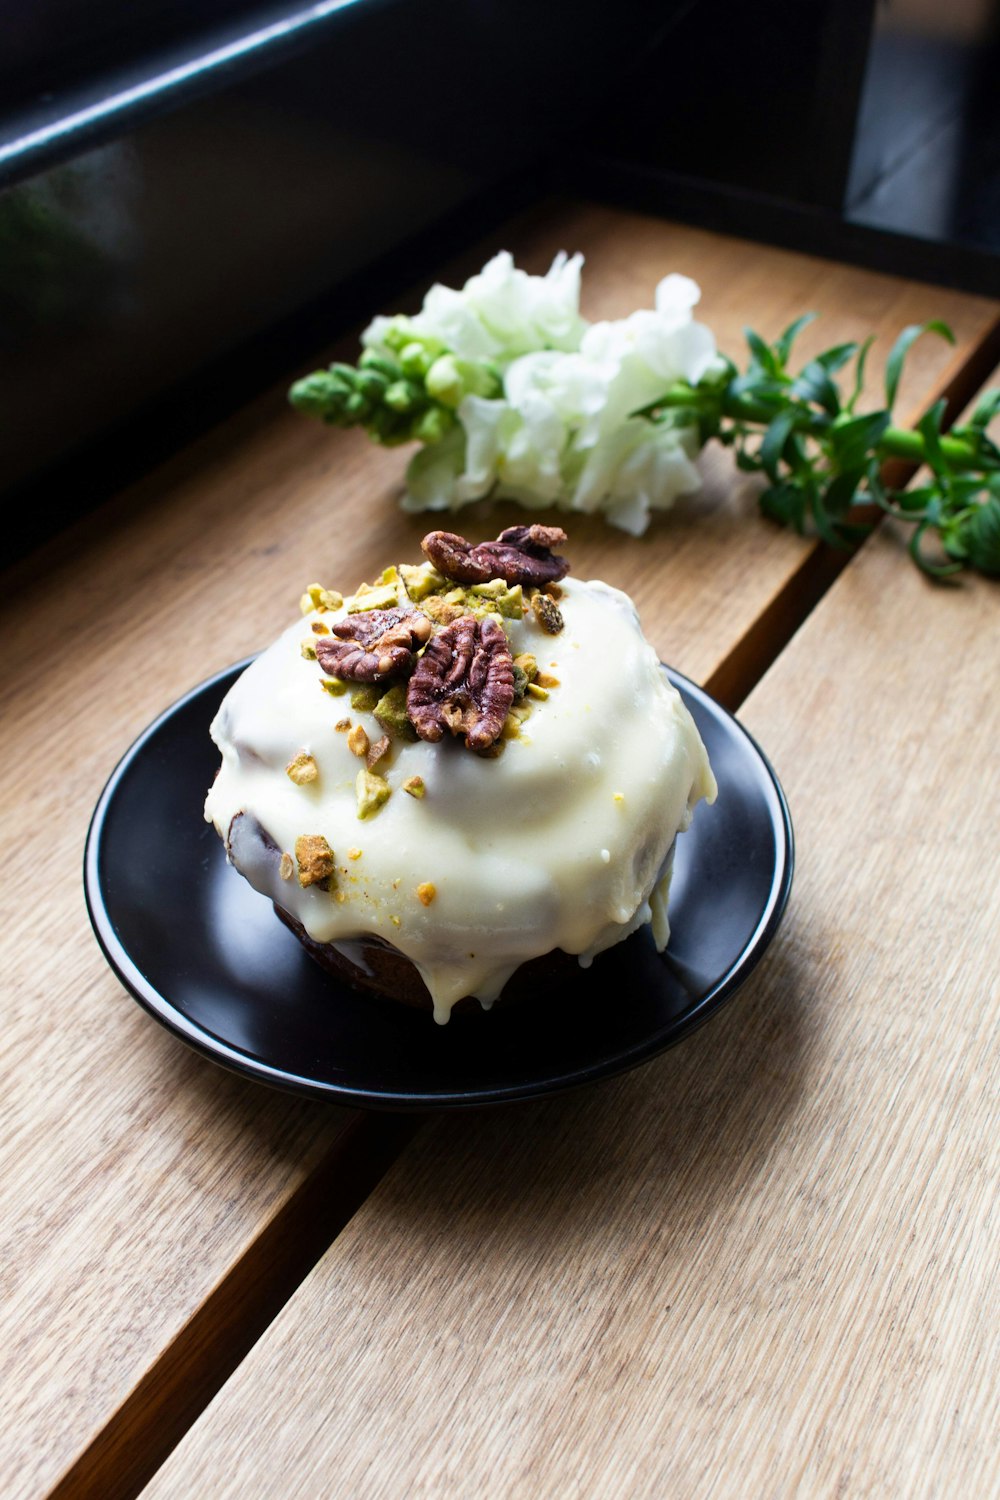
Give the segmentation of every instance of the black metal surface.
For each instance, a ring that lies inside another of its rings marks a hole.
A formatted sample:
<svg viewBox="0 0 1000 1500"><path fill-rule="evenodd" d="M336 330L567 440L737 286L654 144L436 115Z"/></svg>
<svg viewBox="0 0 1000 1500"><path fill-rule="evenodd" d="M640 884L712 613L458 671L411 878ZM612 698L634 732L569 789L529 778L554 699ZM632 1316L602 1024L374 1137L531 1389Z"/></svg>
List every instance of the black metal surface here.
<svg viewBox="0 0 1000 1500"><path fill-rule="evenodd" d="M609 951L549 995L545 1003L461 1017L439 1028L427 1014L349 990L318 968L261 897L226 862L222 842L201 817L202 802L218 760L207 730L218 704L245 662L202 685L153 724L118 765L94 812L85 859L85 887L91 919L105 955L122 982L155 1018L213 1061L272 1085L365 1107L425 1109L514 1101L561 1090L632 1068L680 1040L717 1011L748 976L775 933L788 898L793 864L791 824L781 789L766 759L737 721L692 683L671 672L705 740L721 790L714 808L699 807L690 831L678 839L671 898L672 939L665 955L657 955L646 930Z"/></svg>

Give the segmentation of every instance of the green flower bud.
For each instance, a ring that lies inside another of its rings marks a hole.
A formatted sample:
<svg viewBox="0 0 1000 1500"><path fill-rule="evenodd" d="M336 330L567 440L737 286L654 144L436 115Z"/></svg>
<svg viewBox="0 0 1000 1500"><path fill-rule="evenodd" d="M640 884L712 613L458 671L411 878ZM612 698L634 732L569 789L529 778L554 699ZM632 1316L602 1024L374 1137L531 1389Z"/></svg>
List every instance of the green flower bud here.
<svg viewBox="0 0 1000 1500"><path fill-rule="evenodd" d="M377 404L382 400L389 383L383 374L368 368L359 371L356 382L356 388L370 403Z"/></svg>
<svg viewBox="0 0 1000 1500"><path fill-rule="evenodd" d="M423 392L413 382L405 380L398 380L389 385L384 392L383 400L387 406L398 412L411 412L422 403Z"/></svg>
<svg viewBox="0 0 1000 1500"><path fill-rule="evenodd" d="M399 357L400 367L405 375L421 379L426 375L434 361L435 355L427 349L424 343L413 340L400 351Z"/></svg>
<svg viewBox="0 0 1000 1500"><path fill-rule="evenodd" d="M440 441L453 426L455 419L450 411L441 406L434 406L425 411L413 425L412 434L414 439L426 445L431 445Z"/></svg>
<svg viewBox="0 0 1000 1500"><path fill-rule="evenodd" d="M453 354L445 354L438 358L427 372L425 384L428 394L435 400L448 407L456 408L466 393L466 389L460 369L460 362Z"/></svg>

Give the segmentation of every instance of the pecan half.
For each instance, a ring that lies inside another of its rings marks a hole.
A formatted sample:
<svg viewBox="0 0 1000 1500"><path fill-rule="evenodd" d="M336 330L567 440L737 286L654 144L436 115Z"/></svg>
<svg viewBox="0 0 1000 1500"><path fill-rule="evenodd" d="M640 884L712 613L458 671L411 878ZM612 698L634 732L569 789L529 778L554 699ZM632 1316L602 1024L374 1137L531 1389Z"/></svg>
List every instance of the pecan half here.
<svg viewBox="0 0 1000 1500"><path fill-rule="evenodd" d="M478 584L502 577L508 585L542 585L562 579L569 571L568 561L552 554L551 547L566 541L566 533L560 528L534 525L506 528L495 541L472 544L456 534L440 531L430 532L422 539L422 549L440 573L450 579L463 583Z"/></svg>
<svg viewBox="0 0 1000 1500"><path fill-rule="evenodd" d="M438 631L432 638L409 682L407 692L407 713L421 738L432 743L440 740L446 728L454 735L462 734L469 749L485 750L499 738L513 699L514 682L512 657L503 628L489 616L481 621L469 615Z"/></svg>
<svg viewBox="0 0 1000 1500"><path fill-rule="evenodd" d="M324 671L329 675L365 683L373 683L408 674L413 668L416 649L427 641L433 628L430 620L421 613L400 607L392 609L367 611L348 616L333 625L333 636L316 639L316 656Z"/></svg>

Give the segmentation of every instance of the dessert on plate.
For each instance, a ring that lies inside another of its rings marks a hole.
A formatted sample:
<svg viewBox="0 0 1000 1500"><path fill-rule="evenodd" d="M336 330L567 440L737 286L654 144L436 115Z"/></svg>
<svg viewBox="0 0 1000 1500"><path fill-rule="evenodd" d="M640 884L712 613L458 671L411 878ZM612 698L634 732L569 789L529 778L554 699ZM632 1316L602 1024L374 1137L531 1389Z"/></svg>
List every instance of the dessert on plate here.
<svg viewBox="0 0 1000 1500"><path fill-rule="evenodd" d="M555 548L566 540L560 528L532 525L507 528L495 541L476 544L441 530L423 538L424 563L393 566L350 596L313 584L302 598L302 617L248 667L226 696L210 729L223 761L204 808L236 868L266 897L319 961L355 985L428 1007L444 1023L456 1005L489 1007L546 986L559 964L583 964L648 923L660 950L668 940L666 905L675 836L687 827L698 800L714 801L715 780L695 724L643 635L629 597L604 583L573 580Z"/></svg>

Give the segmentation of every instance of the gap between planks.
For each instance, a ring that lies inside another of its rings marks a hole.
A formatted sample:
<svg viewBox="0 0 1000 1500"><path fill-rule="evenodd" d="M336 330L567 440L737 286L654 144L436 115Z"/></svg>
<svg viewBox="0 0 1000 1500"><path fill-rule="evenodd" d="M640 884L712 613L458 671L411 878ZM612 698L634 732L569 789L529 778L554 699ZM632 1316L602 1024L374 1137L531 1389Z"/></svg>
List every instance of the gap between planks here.
<svg viewBox="0 0 1000 1500"><path fill-rule="evenodd" d="M249 1352L274 1318L421 1128L421 1116L371 1113L358 1119L149 1370L103 1430L49 1493L49 1500L134 1500ZM836 550L816 541L793 574L706 681L703 686L730 711L736 711L838 577L857 549ZM974 349L954 357L926 409L943 396L947 402L945 428L964 410L1000 362L1000 317ZM895 488L909 482L918 467L896 462L887 477Z"/></svg>

